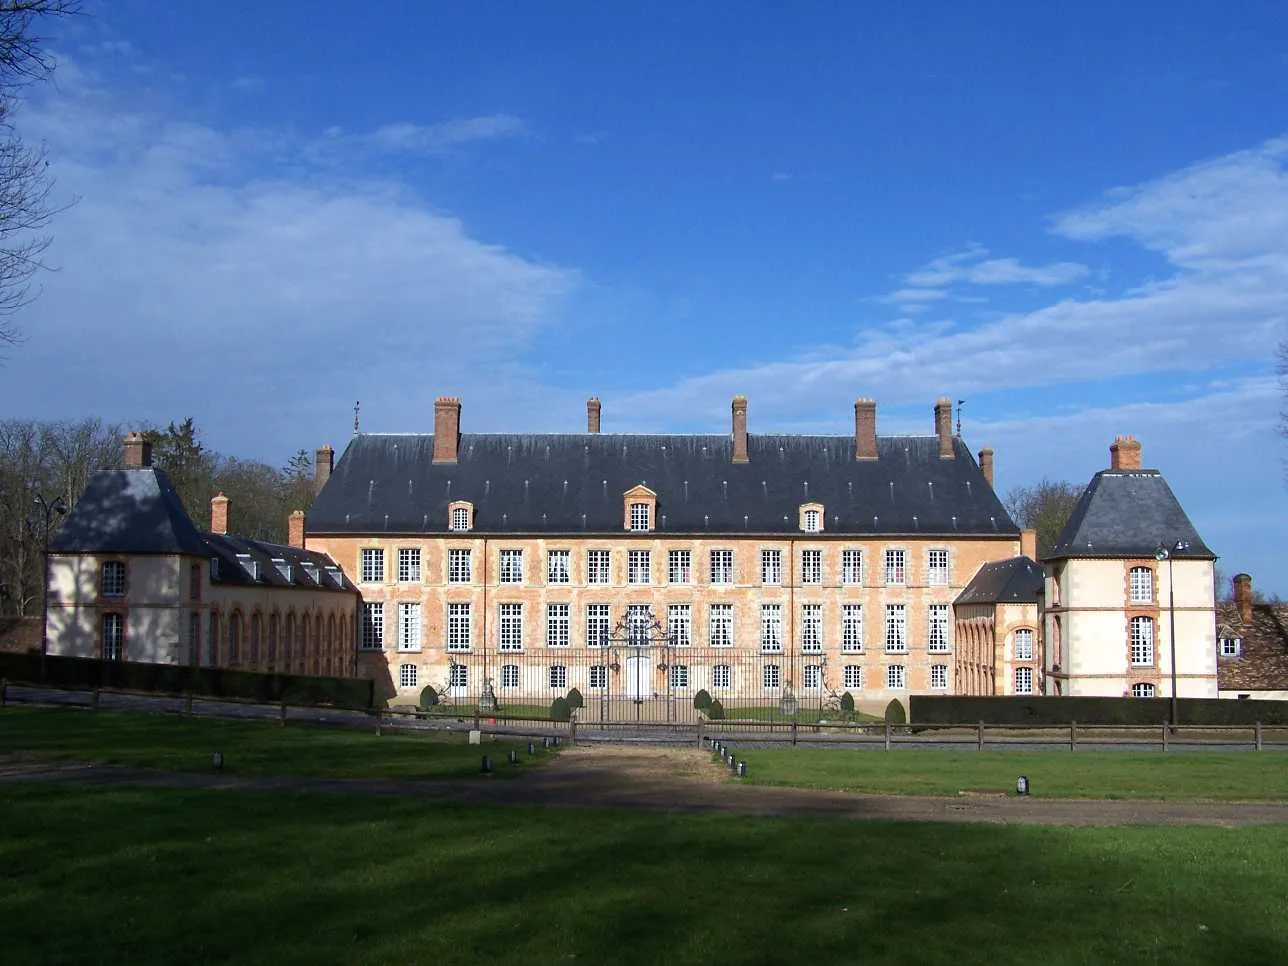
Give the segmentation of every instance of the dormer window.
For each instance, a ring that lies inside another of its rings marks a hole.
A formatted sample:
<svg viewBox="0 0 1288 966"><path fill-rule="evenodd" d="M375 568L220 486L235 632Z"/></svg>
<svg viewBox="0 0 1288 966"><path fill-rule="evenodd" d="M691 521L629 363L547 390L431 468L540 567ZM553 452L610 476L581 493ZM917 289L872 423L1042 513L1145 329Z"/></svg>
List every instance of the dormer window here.
<svg viewBox="0 0 1288 966"><path fill-rule="evenodd" d="M1241 655L1242 641L1241 637L1223 635L1219 640L1220 656L1224 658L1236 658Z"/></svg>
<svg viewBox="0 0 1288 966"><path fill-rule="evenodd" d="M634 531L648 531L650 528L650 506L646 503L632 503L630 507L630 529Z"/></svg>
<svg viewBox="0 0 1288 966"><path fill-rule="evenodd" d="M823 530L824 507L819 504L804 504L799 509L799 528L802 532L811 533L817 533Z"/></svg>
<svg viewBox="0 0 1288 966"><path fill-rule="evenodd" d="M455 501L449 505L449 517L448 526L451 531L465 532L473 529L474 506L466 501Z"/></svg>
<svg viewBox="0 0 1288 966"><path fill-rule="evenodd" d="M656 505L657 495L645 486L637 485L624 493L624 528L633 532L649 532L655 528Z"/></svg>
<svg viewBox="0 0 1288 966"><path fill-rule="evenodd" d="M343 586L343 578L339 567L335 565L326 565L326 572L337 586Z"/></svg>
<svg viewBox="0 0 1288 966"><path fill-rule="evenodd" d="M272 561L276 569L283 578L289 582L292 578L292 569L290 564L283 558L273 558Z"/></svg>
<svg viewBox="0 0 1288 966"><path fill-rule="evenodd" d="M319 583L319 572L316 564L306 562L302 564L305 571L314 583Z"/></svg>
<svg viewBox="0 0 1288 966"><path fill-rule="evenodd" d="M237 556L238 561L247 574L254 580L259 580L259 570L258 561L253 558L250 554L240 553Z"/></svg>

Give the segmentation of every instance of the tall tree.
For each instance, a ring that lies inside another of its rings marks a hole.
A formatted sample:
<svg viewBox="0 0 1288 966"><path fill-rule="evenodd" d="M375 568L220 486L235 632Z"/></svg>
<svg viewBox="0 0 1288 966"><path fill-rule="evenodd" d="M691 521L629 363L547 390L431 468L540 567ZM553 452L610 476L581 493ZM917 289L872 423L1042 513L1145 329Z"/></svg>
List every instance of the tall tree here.
<svg viewBox="0 0 1288 966"><path fill-rule="evenodd" d="M306 450L301 449L289 460L282 472L282 494L283 508L287 514L295 510L308 510L315 496L313 480L313 459Z"/></svg>
<svg viewBox="0 0 1288 966"><path fill-rule="evenodd" d="M205 450L192 416L177 424L171 421L165 430L149 430L147 434L153 446L153 464L164 471L174 486L186 511L199 527L209 520L209 502L213 495L215 458Z"/></svg>
<svg viewBox="0 0 1288 966"><path fill-rule="evenodd" d="M1008 492L1004 502L1012 517L1019 526L1036 530L1038 556L1043 558L1051 551L1082 494L1084 488L1066 481L1052 481L1045 478L1036 484L1028 487L1017 487Z"/></svg>

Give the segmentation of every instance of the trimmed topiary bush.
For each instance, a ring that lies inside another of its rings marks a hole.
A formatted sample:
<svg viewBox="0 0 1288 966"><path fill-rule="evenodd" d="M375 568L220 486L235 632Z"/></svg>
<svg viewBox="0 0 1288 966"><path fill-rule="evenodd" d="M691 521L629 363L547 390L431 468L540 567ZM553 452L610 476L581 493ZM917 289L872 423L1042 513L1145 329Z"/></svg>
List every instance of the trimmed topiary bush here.
<svg viewBox="0 0 1288 966"><path fill-rule="evenodd" d="M566 699L571 710L581 709L584 705L584 700L580 690L575 687L568 692Z"/></svg>
<svg viewBox="0 0 1288 966"><path fill-rule="evenodd" d="M712 707L712 698L707 690L701 688L694 697L693 702L693 707L697 710L706 712Z"/></svg>
<svg viewBox="0 0 1288 966"><path fill-rule="evenodd" d="M887 723L894 725L902 725L907 723L907 716L903 706L900 701L896 699L892 699L886 707L884 716Z"/></svg>
<svg viewBox="0 0 1288 966"><path fill-rule="evenodd" d="M847 691L841 696L839 704L840 711L845 714L853 714L855 710L855 702L852 694Z"/></svg>
<svg viewBox="0 0 1288 966"><path fill-rule="evenodd" d="M571 719L571 707L568 700L564 697L556 697L552 702L549 711L549 716L552 721L566 722Z"/></svg>
<svg viewBox="0 0 1288 966"><path fill-rule="evenodd" d="M713 720L723 720L725 717L725 711L723 705L719 699L714 699L707 710L708 717Z"/></svg>
<svg viewBox="0 0 1288 966"><path fill-rule="evenodd" d="M422 689L419 700L419 706L422 711L428 711L439 703L439 696L435 688L431 684Z"/></svg>

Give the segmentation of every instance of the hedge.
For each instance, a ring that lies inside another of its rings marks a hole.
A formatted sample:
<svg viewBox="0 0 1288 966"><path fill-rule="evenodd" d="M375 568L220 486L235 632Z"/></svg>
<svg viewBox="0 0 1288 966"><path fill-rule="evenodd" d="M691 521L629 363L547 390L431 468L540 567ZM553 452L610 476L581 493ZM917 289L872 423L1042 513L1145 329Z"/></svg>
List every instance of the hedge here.
<svg viewBox="0 0 1288 966"><path fill-rule="evenodd" d="M1171 701L1167 698L1030 696L948 696L914 695L910 697L910 719L915 724L974 724L981 721L995 725L1066 725L1072 722L1089 725L1160 725L1170 721ZM1288 725L1288 701L1241 700L1209 698L1179 698L1177 702L1177 723L1193 725L1251 725L1259 721L1268 725Z"/></svg>
<svg viewBox="0 0 1288 966"><path fill-rule="evenodd" d="M295 705L321 705L364 710L373 708L374 684L372 680L266 673L218 668L132 662L120 662L60 656L46 656L43 679L41 672L42 659L39 654L0 653L0 677L16 682L86 690L104 688L173 694L189 694L200 697L245 699L268 703L284 702Z"/></svg>

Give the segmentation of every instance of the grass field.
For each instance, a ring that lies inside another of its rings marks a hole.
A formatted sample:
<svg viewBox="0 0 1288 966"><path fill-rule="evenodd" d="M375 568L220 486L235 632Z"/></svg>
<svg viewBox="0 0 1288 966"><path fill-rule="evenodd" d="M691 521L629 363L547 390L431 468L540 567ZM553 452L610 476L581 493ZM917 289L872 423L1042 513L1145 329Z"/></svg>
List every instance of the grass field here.
<svg viewBox="0 0 1288 966"><path fill-rule="evenodd" d="M756 783L840 790L876 794L955 795L962 791L1014 793L1018 775L1028 776L1034 797L1274 800L1288 800L1288 754L1281 752L1136 752L1109 750L1076 752L1015 750L1003 752L911 749L893 751L796 748L738 750L738 758L748 761L748 780Z"/></svg>
<svg viewBox="0 0 1288 966"><path fill-rule="evenodd" d="M372 731L299 724L280 727L274 722L47 708L7 708L0 712L0 754L18 754L40 759L98 762L181 771L210 770L212 753L218 749L224 756L224 771L231 774L374 779L447 779L477 775L483 753L492 757L497 775L512 776L550 757L537 743L535 758L528 755L526 742L490 742L481 747L468 745L463 733L389 734L378 736ZM520 767L499 767L511 748L520 751Z"/></svg>

